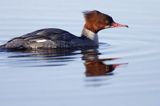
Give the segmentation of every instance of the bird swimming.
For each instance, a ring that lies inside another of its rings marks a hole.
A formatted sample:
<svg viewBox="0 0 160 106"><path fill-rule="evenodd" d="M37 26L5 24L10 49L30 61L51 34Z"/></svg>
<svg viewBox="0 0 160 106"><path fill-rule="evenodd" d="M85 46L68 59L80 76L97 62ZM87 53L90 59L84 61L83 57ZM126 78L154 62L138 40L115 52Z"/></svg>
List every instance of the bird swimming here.
<svg viewBox="0 0 160 106"><path fill-rule="evenodd" d="M56 49L75 48L80 49L78 48L92 47L96 47L96 49L99 45L98 32L104 29L120 27L128 27L128 25L126 25L120 24L114 21L112 17L108 15L96 10L91 10L93 11L88 11L84 12L85 23L80 37L76 36L73 34L67 31L61 29L55 28L49 28L41 29L27 34L21 35L23 36L16 37L10 40L6 43L0 46L1 49L12 50L27 50L46 49Z"/></svg>

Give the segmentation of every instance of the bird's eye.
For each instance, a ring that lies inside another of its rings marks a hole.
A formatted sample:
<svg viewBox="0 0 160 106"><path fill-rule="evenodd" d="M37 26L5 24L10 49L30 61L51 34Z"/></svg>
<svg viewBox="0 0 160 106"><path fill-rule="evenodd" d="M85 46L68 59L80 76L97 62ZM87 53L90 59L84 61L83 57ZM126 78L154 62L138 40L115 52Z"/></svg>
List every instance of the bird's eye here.
<svg viewBox="0 0 160 106"><path fill-rule="evenodd" d="M109 21L107 19L106 24L110 25L109 24Z"/></svg>

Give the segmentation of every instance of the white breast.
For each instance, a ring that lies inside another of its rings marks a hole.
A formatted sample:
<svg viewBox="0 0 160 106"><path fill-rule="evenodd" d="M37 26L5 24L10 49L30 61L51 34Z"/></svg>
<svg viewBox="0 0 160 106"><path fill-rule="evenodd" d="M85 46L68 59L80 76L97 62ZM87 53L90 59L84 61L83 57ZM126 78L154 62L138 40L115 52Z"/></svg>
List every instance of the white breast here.
<svg viewBox="0 0 160 106"><path fill-rule="evenodd" d="M85 28L84 28L82 32L82 35L86 36L88 38L93 41L98 45L98 35L95 33Z"/></svg>

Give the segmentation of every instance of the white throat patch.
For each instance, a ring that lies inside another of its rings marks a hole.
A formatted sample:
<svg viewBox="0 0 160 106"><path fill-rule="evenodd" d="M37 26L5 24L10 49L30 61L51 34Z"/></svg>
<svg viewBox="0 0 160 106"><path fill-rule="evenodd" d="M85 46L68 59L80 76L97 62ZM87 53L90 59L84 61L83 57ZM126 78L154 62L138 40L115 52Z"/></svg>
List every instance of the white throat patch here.
<svg viewBox="0 0 160 106"><path fill-rule="evenodd" d="M91 40L93 40L97 45L98 43L98 35L95 33L85 28L84 28L82 32L82 35L85 36Z"/></svg>

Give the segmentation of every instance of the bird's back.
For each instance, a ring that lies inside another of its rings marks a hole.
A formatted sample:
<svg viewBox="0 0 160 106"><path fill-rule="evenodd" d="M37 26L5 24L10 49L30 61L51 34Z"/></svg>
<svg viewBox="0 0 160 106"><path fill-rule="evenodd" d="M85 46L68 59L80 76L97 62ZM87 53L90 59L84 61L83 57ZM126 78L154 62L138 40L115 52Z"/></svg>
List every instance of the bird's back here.
<svg viewBox="0 0 160 106"><path fill-rule="evenodd" d="M48 28L46 29L42 29L26 34L19 37L14 38L7 42L5 45L6 48L21 49L29 49L46 48L69 48L74 46L76 42L76 41L80 41L79 37L76 36L66 31L61 29L52 28Z"/></svg>

